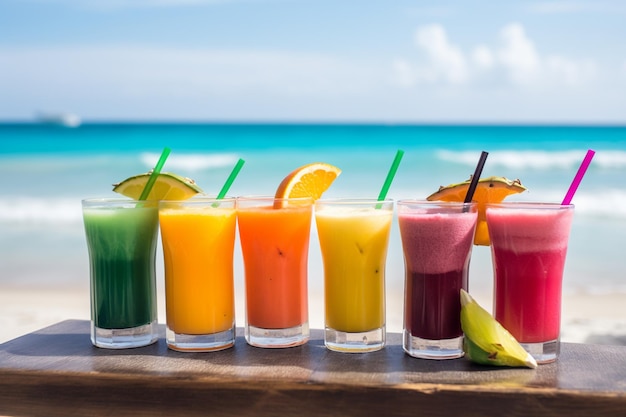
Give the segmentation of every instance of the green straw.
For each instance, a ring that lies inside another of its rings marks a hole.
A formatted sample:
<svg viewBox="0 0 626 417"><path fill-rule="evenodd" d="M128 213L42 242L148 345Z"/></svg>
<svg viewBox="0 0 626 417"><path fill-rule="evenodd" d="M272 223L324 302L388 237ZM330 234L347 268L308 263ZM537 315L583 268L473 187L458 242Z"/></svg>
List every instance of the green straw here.
<svg viewBox="0 0 626 417"><path fill-rule="evenodd" d="M398 150L396 154L394 159L378 197L378 201L381 201L385 199L391 184L393 180L399 165L404 154L404 151ZM383 206L379 204L375 208L380 208Z"/></svg>
<svg viewBox="0 0 626 417"><path fill-rule="evenodd" d="M219 199L223 199L226 194L231 186L235 179L245 162L241 157L236 164L216 198Z"/></svg>
<svg viewBox="0 0 626 417"><path fill-rule="evenodd" d="M171 151L169 147L165 147L147 182L145 186L139 199L141 201L146 200L149 195L164 164Z"/></svg>

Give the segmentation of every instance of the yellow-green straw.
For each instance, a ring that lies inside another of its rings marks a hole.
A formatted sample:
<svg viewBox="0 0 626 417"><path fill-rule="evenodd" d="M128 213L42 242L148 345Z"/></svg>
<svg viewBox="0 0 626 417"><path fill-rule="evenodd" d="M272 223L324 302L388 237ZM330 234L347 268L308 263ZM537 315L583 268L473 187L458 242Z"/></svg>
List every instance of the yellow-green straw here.
<svg viewBox="0 0 626 417"><path fill-rule="evenodd" d="M147 182L139 198L140 201L146 200L149 195L164 164L172 149L165 147Z"/></svg>

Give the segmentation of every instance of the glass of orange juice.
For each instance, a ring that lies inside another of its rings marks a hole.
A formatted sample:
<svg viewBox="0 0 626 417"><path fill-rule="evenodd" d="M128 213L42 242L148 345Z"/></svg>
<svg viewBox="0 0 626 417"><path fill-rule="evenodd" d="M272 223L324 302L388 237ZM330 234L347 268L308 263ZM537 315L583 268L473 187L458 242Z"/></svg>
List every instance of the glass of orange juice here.
<svg viewBox="0 0 626 417"><path fill-rule="evenodd" d="M385 344L385 267L388 244L393 215L393 200L380 201L373 199L337 199L335 200L317 200L315 207L315 215L324 267L325 309L325 344L329 350L354 353L380 350Z"/></svg>
<svg viewBox="0 0 626 417"><path fill-rule="evenodd" d="M159 206L159 220L161 231L165 268L166 308L166 340L169 348L179 351L211 351L220 350L233 346L235 341L235 324L233 258L236 224L236 198L227 198L219 200L201 197L182 201L160 201Z"/></svg>
<svg viewBox="0 0 626 417"><path fill-rule="evenodd" d="M309 241L312 215L313 199L309 197L298 198L250 197L237 197L237 212L241 245L244 264L246 303L245 338L250 345L259 347L276 348L295 346L306 343L309 337L307 274Z"/></svg>

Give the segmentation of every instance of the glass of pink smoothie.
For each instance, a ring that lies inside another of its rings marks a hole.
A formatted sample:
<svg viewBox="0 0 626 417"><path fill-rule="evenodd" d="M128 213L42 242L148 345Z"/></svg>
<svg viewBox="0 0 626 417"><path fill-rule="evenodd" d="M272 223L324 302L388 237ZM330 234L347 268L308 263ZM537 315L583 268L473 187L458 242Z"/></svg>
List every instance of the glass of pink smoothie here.
<svg viewBox="0 0 626 417"><path fill-rule="evenodd" d="M452 202L402 200L397 203L399 224L405 262L405 301L403 339L403 348L410 356L428 359L451 359L463 356L463 335L460 322L460 289L468 290L468 273L473 240L477 219L477 205Z"/></svg>
<svg viewBox="0 0 626 417"><path fill-rule="evenodd" d="M494 273L494 316L520 343L539 363L553 362L557 359L560 347L559 338L560 331L562 280L570 230L574 212L574 206L555 203L532 203L519 202L515 203L488 204L486 210L486 218L490 235Z"/></svg>

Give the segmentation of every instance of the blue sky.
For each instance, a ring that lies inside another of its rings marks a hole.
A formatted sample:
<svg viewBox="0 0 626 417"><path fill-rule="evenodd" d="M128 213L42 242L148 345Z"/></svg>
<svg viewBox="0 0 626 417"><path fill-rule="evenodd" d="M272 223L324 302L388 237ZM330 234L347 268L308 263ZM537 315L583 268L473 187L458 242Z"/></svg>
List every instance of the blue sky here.
<svg viewBox="0 0 626 417"><path fill-rule="evenodd" d="M36 112L74 111L85 120L198 121L430 122L471 122L626 123L626 2L619 0L535 1L273 0L2 0L0 7L0 120L32 120Z"/></svg>

